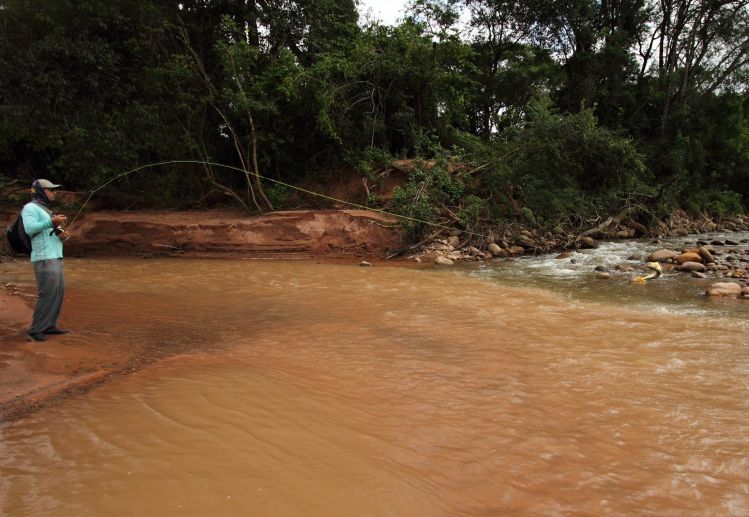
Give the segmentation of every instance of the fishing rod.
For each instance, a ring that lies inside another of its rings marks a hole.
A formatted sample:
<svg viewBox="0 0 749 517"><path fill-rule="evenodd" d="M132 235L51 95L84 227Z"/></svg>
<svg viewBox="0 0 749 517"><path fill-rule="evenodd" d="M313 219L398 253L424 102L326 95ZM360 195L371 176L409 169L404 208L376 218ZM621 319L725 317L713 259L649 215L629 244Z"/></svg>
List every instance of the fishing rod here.
<svg viewBox="0 0 749 517"><path fill-rule="evenodd" d="M276 179L270 178L257 174L256 176L264 180L295 190L311 195L364 210L380 213L388 216L447 230L455 230L455 228L445 225L391 212L381 209L369 207L356 203L340 199L284 182ZM133 169L117 174L91 190L84 202L67 228L72 229L73 224L77 221L80 215L94 194L118 179L149 168L167 165L182 164L193 164L206 165L216 167L221 167L244 173L247 172L243 169L229 165L207 161L193 160L169 160L142 165ZM487 236L467 230L458 230L462 233L483 238Z"/></svg>

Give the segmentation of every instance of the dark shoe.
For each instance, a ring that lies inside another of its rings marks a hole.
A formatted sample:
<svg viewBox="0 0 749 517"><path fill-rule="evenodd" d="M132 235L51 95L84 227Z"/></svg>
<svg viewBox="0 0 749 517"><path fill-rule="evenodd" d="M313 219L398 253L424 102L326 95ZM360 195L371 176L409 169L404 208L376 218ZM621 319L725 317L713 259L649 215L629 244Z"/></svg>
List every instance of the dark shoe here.
<svg viewBox="0 0 749 517"><path fill-rule="evenodd" d="M57 327L52 327L43 331L44 334L51 334L58 335L70 333L70 331L66 329L62 329Z"/></svg>
<svg viewBox="0 0 749 517"><path fill-rule="evenodd" d="M27 332L27 336L28 335L30 340L39 342L41 341L45 341L49 338L43 333L33 333Z"/></svg>

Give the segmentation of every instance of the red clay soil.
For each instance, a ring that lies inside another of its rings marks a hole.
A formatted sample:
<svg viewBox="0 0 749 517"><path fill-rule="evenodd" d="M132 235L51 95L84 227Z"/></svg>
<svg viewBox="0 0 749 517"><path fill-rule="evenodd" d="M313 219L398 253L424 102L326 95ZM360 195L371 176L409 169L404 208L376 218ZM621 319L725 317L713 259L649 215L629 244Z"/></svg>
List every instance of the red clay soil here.
<svg viewBox="0 0 749 517"><path fill-rule="evenodd" d="M235 212L87 212L72 226L71 237L65 244L66 256L141 255L145 257L158 255L215 256L280 256L347 257L351 260L375 260L402 246L395 220L385 215L361 210L305 210L273 213L257 217L240 216ZM16 284L8 278L0 278L0 402L0 423L20 417L41 406L86 389L93 385L143 367L157 360L189 351L180 344L156 350L135 346L129 341L118 342L116 336L90 343L74 334L49 337L48 341L39 343L27 341L25 330L30 322L35 298L34 286ZM75 293L66 291L65 316L73 319L84 312ZM15 214L5 213L3 217L7 223Z"/></svg>
<svg viewBox="0 0 749 517"><path fill-rule="evenodd" d="M257 217L242 216L234 212L100 212L86 213L72 225L72 239L66 243L66 253L72 256L81 255L162 254L177 252L196 254L238 254L256 256L300 254L322 255L331 254L344 254L378 256L401 245L399 234L395 228L398 223L391 217L375 212L360 210L301 210L275 212Z"/></svg>

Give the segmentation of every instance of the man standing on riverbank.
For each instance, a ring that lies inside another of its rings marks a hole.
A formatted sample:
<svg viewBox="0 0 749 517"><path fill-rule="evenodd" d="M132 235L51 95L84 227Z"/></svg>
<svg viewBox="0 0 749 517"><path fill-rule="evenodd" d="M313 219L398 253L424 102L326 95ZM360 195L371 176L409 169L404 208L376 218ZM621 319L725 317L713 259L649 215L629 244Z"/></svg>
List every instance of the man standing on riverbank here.
<svg viewBox="0 0 749 517"><path fill-rule="evenodd" d="M56 197L55 189L61 186L44 179L37 179L32 184L32 201L24 206L21 213L24 228L31 241L31 261L35 274L38 296L33 315L32 323L27 333L32 341L45 341L48 334L64 334L70 332L57 326L64 294L63 242L67 236L61 226L66 220L65 215L55 215L48 206Z"/></svg>

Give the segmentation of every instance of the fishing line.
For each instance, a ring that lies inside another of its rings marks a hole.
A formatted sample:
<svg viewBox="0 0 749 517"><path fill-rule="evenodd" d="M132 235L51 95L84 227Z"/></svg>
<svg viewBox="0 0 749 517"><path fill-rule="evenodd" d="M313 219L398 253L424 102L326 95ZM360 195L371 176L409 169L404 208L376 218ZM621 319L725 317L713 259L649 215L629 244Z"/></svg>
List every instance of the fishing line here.
<svg viewBox="0 0 749 517"><path fill-rule="evenodd" d="M343 200L296 186L276 179L270 178L257 174L256 176L264 180L289 188L315 196L368 211L376 212L389 216L434 227L450 230L455 230L455 228L445 225L387 211L382 209L374 208L348 201ZM176 164L199 164L225 168L245 173L245 170L234 166L205 161L191 160L171 160L167 161L150 163L116 175L91 190L88 196L68 227L71 228L78 219L83 210L94 194L116 180L120 178L147 168ZM485 235L466 230L458 230L462 233L484 238Z"/></svg>

